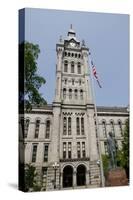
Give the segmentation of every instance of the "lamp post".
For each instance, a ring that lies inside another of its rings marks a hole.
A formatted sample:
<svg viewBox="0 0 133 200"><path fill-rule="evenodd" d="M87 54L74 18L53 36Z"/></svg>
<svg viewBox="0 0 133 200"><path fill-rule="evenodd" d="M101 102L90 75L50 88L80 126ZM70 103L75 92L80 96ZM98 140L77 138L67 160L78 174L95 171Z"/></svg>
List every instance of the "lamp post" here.
<svg viewBox="0 0 133 200"><path fill-rule="evenodd" d="M54 189L56 189L56 172L59 166L60 165L56 162L51 166L53 166L54 172Z"/></svg>

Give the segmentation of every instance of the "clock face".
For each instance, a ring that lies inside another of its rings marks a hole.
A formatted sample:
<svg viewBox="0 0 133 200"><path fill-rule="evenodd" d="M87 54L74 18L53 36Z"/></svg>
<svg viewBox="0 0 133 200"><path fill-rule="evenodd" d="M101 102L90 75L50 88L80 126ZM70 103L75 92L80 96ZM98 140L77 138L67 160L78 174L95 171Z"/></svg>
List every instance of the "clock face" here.
<svg viewBox="0 0 133 200"><path fill-rule="evenodd" d="M70 42L70 44L73 48L74 47L77 45L73 42Z"/></svg>

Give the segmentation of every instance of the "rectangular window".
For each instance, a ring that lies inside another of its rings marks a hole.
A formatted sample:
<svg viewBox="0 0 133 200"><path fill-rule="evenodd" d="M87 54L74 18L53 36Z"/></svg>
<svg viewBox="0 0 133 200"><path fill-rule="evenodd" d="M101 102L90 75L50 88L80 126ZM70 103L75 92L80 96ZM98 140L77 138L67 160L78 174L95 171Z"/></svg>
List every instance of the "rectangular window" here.
<svg viewBox="0 0 133 200"><path fill-rule="evenodd" d="M72 62L71 65L71 73L74 73L74 62Z"/></svg>
<svg viewBox="0 0 133 200"><path fill-rule="evenodd" d="M48 160L48 144L44 144L44 162L47 162Z"/></svg>
<svg viewBox="0 0 133 200"><path fill-rule="evenodd" d="M77 158L80 158L81 157L80 148L80 142L77 142Z"/></svg>
<svg viewBox="0 0 133 200"><path fill-rule="evenodd" d="M86 156L85 146L85 142L82 142L82 157L85 158Z"/></svg>
<svg viewBox="0 0 133 200"><path fill-rule="evenodd" d="M68 120L68 135L71 135L71 117L69 117Z"/></svg>
<svg viewBox="0 0 133 200"><path fill-rule="evenodd" d="M24 134L24 138L27 138L29 125L30 120L28 119L27 118L24 122L24 129L25 127Z"/></svg>
<svg viewBox="0 0 133 200"><path fill-rule="evenodd" d="M115 122L111 121L111 131L113 135L114 138L115 136L115 134L114 123Z"/></svg>
<svg viewBox="0 0 133 200"><path fill-rule="evenodd" d="M63 135L66 135L67 133L67 118L65 116L63 119Z"/></svg>
<svg viewBox="0 0 133 200"><path fill-rule="evenodd" d="M47 167L42 167L42 174L43 176L47 176Z"/></svg>
<svg viewBox="0 0 133 200"><path fill-rule="evenodd" d="M80 127L79 118L77 118L76 121L77 131L77 135L80 135Z"/></svg>
<svg viewBox="0 0 133 200"><path fill-rule="evenodd" d="M107 141L104 141L104 144L105 154L109 154L108 153Z"/></svg>
<svg viewBox="0 0 133 200"><path fill-rule="evenodd" d="M38 138L39 133L40 121L41 120L36 120L36 124L35 127L36 125L35 130L35 138Z"/></svg>
<svg viewBox="0 0 133 200"><path fill-rule="evenodd" d="M63 159L67 158L66 157L66 142L64 142L63 145Z"/></svg>
<svg viewBox="0 0 133 200"><path fill-rule="evenodd" d="M37 144L33 144L32 159L32 162L36 162L36 158L37 150Z"/></svg>
<svg viewBox="0 0 133 200"><path fill-rule="evenodd" d="M84 118L81 118L81 134L84 135Z"/></svg>
<svg viewBox="0 0 133 200"><path fill-rule="evenodd" d="M46 133L45 138L48 139L50 135L50 122L49 119L46 123Z"/></svg>
<svg viewBox="0 0 133 200"><path fill-rule="evenodd" d="M24 137L24 118L22 118L21 117L20 122L22 133L23 139Z"/></svg>
<svg viewBox="0 0 133 200"><path fill-rule="evenodd" d="M79 62L78 65L78 74L81 74L81 66Z"/></svg>
<svg viewBox="0 0 133 200"><path fill-rule="evenodd" d="M71 142L68 142L68 158L71 159Z"/></svg>

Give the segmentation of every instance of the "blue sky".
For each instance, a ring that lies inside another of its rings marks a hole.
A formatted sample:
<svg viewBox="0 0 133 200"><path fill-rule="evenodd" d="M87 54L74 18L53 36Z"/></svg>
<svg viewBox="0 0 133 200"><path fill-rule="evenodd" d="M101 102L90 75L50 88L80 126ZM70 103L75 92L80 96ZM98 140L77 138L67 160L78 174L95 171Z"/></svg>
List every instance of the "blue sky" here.
<svg viewBox="0 0 133 200"><path fill-rule="evenodd" d="M129 103L129 16L124 14L117 14L95 13L76 11L63 11L55 10L35 9L31 9L27 8L25 18L25 39L28 41L39 45L41 52L38 59L38 73L46 79L46 83L40 90L44 97L48 103L52 103L54 98L55 88L55 76L56 54L55 48L56 44L59 40L60 34L65 39L71 23L73 24L73 28L76 32L77 37L80 41L84 39L86 44L90 49L92 54L93 60L100 78L102 86L102 89L99 88L96 82L95 83L96 101L97 105L112 106L127 106Z"/></svg>

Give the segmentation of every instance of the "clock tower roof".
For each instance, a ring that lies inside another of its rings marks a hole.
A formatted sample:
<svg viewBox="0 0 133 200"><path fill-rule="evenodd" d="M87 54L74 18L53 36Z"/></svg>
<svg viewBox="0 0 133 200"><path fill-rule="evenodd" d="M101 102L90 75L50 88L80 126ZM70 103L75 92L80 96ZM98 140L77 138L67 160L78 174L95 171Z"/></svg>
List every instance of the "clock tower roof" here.
<svg viewBox="0 0 133 200"><path fill-rule="evenodd" d="M72 38L76 41L79 42L76 38L76 33L73 28L72 25L71 23L70 28L67 35L69 37L66 39L71 40Z"/></svg>

